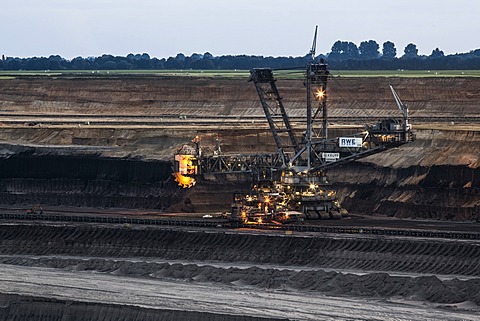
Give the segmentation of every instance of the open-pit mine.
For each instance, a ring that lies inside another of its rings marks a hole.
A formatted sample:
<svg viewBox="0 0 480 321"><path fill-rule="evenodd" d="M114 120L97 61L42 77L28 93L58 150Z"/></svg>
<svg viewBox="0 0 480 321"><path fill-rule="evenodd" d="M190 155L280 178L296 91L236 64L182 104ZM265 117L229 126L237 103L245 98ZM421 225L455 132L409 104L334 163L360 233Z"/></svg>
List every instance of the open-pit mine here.
<svg viewBox="0 0 480 321"><path fill-rule="evenodd" d="M314 65L305 78L273 77L268 69L257 69L241 78L206 75L169 76L152 74L74 74L16 75L0 78L0 320L438 320L480 320L480 77L331 77L321 65Z"/></svg>

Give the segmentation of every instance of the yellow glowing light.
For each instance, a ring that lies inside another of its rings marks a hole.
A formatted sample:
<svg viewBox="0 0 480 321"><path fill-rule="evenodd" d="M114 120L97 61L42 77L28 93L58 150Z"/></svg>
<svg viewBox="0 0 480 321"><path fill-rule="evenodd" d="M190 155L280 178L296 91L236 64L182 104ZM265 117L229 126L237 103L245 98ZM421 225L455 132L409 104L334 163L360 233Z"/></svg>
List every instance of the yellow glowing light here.
<svg viewBox="0 0 480 321"><path fill-rule="evenodd" d="M194 155L186 155L176 154L175 157L175 161L178 165L178 169L174 173L175 180L178 184L184 188L189 188L195 185L196 181L192 176L195 176L197 173L197 166L195 162L196 159Z"/></svg>
<svg viewBox="0 0 480 321"><path fill-rule="evenodd" d="M309 185L310 189L313 189L311 190L315 189L316 185L315 187L315 183L314 185L313 183Z"/></svg>
<svg viewBox="0 0 480 321"><path fill-rule="evenodd" d="M258 218L257 222L260 224L262 224L262 218Z"/></svg>
<svg viewBox="0 0 480 321"><path fill-rule="evenodd" d="M179 172L175 172L174 174L175 180L178 184L178 185L183 187L184 188L189 188L193 187L196 183L196 181L194 178L180 174Z"/></svg>
<svg viewBox="0 0 480 321"><path fill-rule="evenodd" d="M324 98L325 96L325 91L321 90L323 89L319 89L315 92L315 96L317 100L320 100Z"/></svg>
<svg viewBox="0 0 480 321"><path fill-rule="evenodd" d="M336 194L336 192L334 191L329 191L328 194L329 197L335 196Z"/></svg>

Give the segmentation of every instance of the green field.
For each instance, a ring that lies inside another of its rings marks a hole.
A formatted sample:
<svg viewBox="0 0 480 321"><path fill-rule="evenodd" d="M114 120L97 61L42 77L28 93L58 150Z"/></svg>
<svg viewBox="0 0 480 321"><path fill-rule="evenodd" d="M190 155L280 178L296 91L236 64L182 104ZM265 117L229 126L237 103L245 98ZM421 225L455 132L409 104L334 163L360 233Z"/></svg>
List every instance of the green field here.
<svg viewBox="0 0 480 321"><path fill-rule="evenodd" d="M11 79L17 77L33 76L36 77L70 77L74 76L85 77L110 77L133 76L162 76L195 77L218 78L248 78L250 73L246 70L208 70L204 71L198 70L113 70L109 71L105 70L64 70L60 71L0 71L0 79ZM332 76L337 77L480 77L480 70L394 70L396 71L388 70L384 71L378 70L331 70ZM296 79L303 78L303 70L274 70L275 77L281 79Z"/></svg>

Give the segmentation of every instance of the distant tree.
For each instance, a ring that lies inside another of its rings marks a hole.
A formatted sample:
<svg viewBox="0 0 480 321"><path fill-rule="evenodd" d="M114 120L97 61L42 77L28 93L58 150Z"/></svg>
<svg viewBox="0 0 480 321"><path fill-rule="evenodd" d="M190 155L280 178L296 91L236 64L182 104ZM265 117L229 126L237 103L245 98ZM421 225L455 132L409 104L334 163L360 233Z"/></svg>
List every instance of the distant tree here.
<svg viewBox="0 0 480 321"><path fill-rule="evenodd" d="M442 51L438 48L437 48L433 50L430 56L431 57L433 58L444 57L444 52Z"/></svg>
<svg viewBox="0 0 480 321"><path fill-rule="evenodd" d="M71 61L71 65L73 69L78 70L87 70L92 69L92 64L91 66L90 60L82 58L83 57L76 57Z"/></svg>
<svg viewBox="0 0 480 321"><path fill-rule="evenodd" d="M203 55L197 53L193 53L190 57L185 57L184 65L185 63L185 68L198 69L202 69L204 68L195 67L198 65L194 63L200 60L200 64L203 59Z"/></svg>
<svg viewBox="0 0 480 321"><path fill-rule="evenodd" d="M203 55L203 59L207 59L209 60L214 59L213 55L209 52L205 52Z"/></svg>
<svg viewBox="0 0 480 321"><path fill-rule="evenodd" d="M209 70L214 69L214 64L211 59L199 59L191 62L189 66L190 68L198 70Z"/></svg>
<svg viewBox="0 0 480 321"><path fill-rule="evenodd" d="M412 43L410 43L405 47L404 52L404 57L418 57L418 50L416 45Z"/></svg>
<svg viewBox="0 0 480 321"><path fill-rule="evenodd" d="M181 53L167 59L152 58L147 54L129 54L125 57L121 56L104 55L97 57L77 57L71 60L65 59L57 55L53 55L47 58L43 57L20 58L6 57L0 59L0 70L44 70L51 69L102 70L153 69L157 70L168 69L200 69L204 70L215 69L249 69L261 66L267 66L273 68L283 68L308 64L312 58L308 55L295 57L271 57L240 55L232 55L215 57L208 52L202 54L192 54L189 58ZM378 54L378 44L376 47L374 41L366 41L361 44L361 52L364 59L360 59L359 50L354 43L345 41L336 41L328 56L318 54L316 61L318 62L320 58L328 58L331 68L341 70L394 70L398 69L425 70L432 70L436 69L443 70L451 69L466 70L470 69L480 70L480 48L466 53L459 53L447 56L438 48L434 49L430 56L419 56L416 45L410 44L406 46L402 57L396 59L396 50L394 44L388 41L383 44L383 57L388 59L374 59Z"/></svg>
<svg viewBox="0 0 480 321"><path fill-rule="evenodd" d="M151 59L148 53L138 54L133 54L131 53L126 56L126 58L129 60L138 60L142 59L145 60L149 60Z"/></svg>
<svg viewBox="0 0 480 321"><path fill-rule="evenodd" d="M153 58L152 61L152 69L157 70L161 70L165 69L165 65L166 59L162 58L163 59Z"/></svg>
<svg viewBox="0 0 480 321"><path fill-rule="evenodd" d="M345 42L338 40L333 44L331 48L331 52L327 56L331 59L341 59L342 56L345 50Z"/></svg>
<svg viewBox="0 0 480 321"><path fill-rule="evenodd" d="M105 54L101 56L96 58L94 62L96 66L98 66L99 69L107 69L111 70L116 68L112 68L112 67L114 65L110 64L104 67L103 65L107 63L107 62L111 62L116 65L114 61L114 56L113 56L109 54Z"/></svg>
<svg viewBox="0 0 480 321"><path fill-rule="evenodd" d="M185 69L185 63L184 65L185 60L185 56L183 55L179 57L179 55L178 55L174 58L175 57L170 57L166 60L165 64L165 68L168 69Z"/></svg>
<svg viewBox="0 0 480 321"><path fill-rule="evenodd" d="M24 68L22 61L18 58L12 58L8 57L4 63L4 69L7 70L19 70Z"/></svg>
<svg viewBox="0 0 480 321"><path fill-rule="evenodd" d="M186 57L183 53L178 53L175 58L177 61L183 61L181 62L185 61Z"/></svg>
<svg viewBox="0 0 480 321"><path fill-rule="evenodd" d="M378 58L379 54L379 46L377 42L373 40L369 40L369 41L362 41L359 47L359 56L362 58L370 59L371 58Z"/></svg>
<svg viewBox="0 0 480 321"><path fill-rule="evenodd" d="M185 62L186 58L184 54L182 53L180 53L175 56L177 57L170 57L166 60L165 64L165 68L168 69L186 69L186 65Z"/></svg>
<svg viewBox="0 0 480 321"><path fill-rule="evenodd" d="M393 42L387 41L383 43L382 54L383 57L386 58L395 58L397 53L397 51Z"/></svg>
<svg viewBox="0 0 480 321"><path fill-rule="evenodd" d="M133 66L134 65L126 60L121 60L117 62L116 65L119 70L129 70L134 69Z"/></svg>
<svg viewBox="0 0 480 321"><path fill-rule="evenodd" d="M117 65L114 61L106 61L106 62L100 65L99 64L99 69L104 70L117 70L119 69Z"/></svg>
<svg viewBox="0 0 480 321"><path fill-rule="evenodd" d="M137 69L146 70L153 69L154 62L147 53L139 54L134 54L130 53L125 57L116 57L115 61L117 64L118 68L123 70L126 69Z"/></svg>
<svg viewBox="0 0 480 321"><path fill-rule="evenodd" d="M190 59L194 61L197 60L203 59L203 55L202 54L194 53L190 56Z"/></svg>
<svg viewBox="0 0 480 321"><path fill-rule="evenodd" d="M351 42L337 40L332 46L331 51L328 55L329 60L330 59L354 59L358 58L359 52L358 48L355 44Z"/></svg>
<svg viewBox="0 0 480 321"><path fill-rule="evenodd" d="M34 58L27 59L24 64L23 69L28 70L49 70L50 68L50 64L48 59L44 57L32 57Z"/></svg>
<svg viewBox="0 0 480 321"><path fill-rule="evenodd" d="M356 44L355 44L352 42L347 42L345 46L345 58L350 59L357 59L359 56L359 49Z"/></svg>
<svg viewBox="0 0 480 321"><path fill-rule="evenodd" d="M47 69L52 70L58 70L65 69L64 64L66 64L66 60L60 56L58 55L51 55L50 57L49 55L48 62L49 64Z"/></svg>
<svg viewBox="0 0 480 321"><path fill-rule="evenodd" d="M51 55L47 58L51 61L56 61L60 63L66 60L59 55Z"/></svg>
<svg viewBox="0 0 480 321"><path fill-rule="evenodd" d="M152 69L152 61L150 58L146 58L142 55L143 56L139 59L135 60L136 64L135 63L135 68L146 70Z"/></svg>

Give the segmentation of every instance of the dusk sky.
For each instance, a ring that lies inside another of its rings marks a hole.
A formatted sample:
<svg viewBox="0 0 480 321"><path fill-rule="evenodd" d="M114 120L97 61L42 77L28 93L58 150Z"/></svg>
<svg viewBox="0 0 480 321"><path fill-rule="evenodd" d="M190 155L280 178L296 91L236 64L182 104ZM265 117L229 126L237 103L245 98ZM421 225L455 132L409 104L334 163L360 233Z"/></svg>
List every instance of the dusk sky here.
<svg viewBox="0 0 480 321"><path fill-rule="evenodd" d="M480 28L480 1L472 0L405 0L401 1L375 0L306 0L302 1L280 0L247 0L237 1L215 0L194 1L134 0L17 0L3 2L0 11L0 54L15 57L49 56L55 53L68 59L108 54L124 56L130 53L148 53L151 57L165 58L181 53L188 55L209 52L216 56L225 55L302 56L308 53L312 42L315 25L319 26L317 45L317 54L325 54L329 52L333 43L338 40L351 41L358 45L364 40L375 40L382 47L383 42L392 41L397 49L397 55L401 56L407 43L416 44L420 54L428 55L437 47L447 54L466 52L480 48L479 32Z"/></svg>

